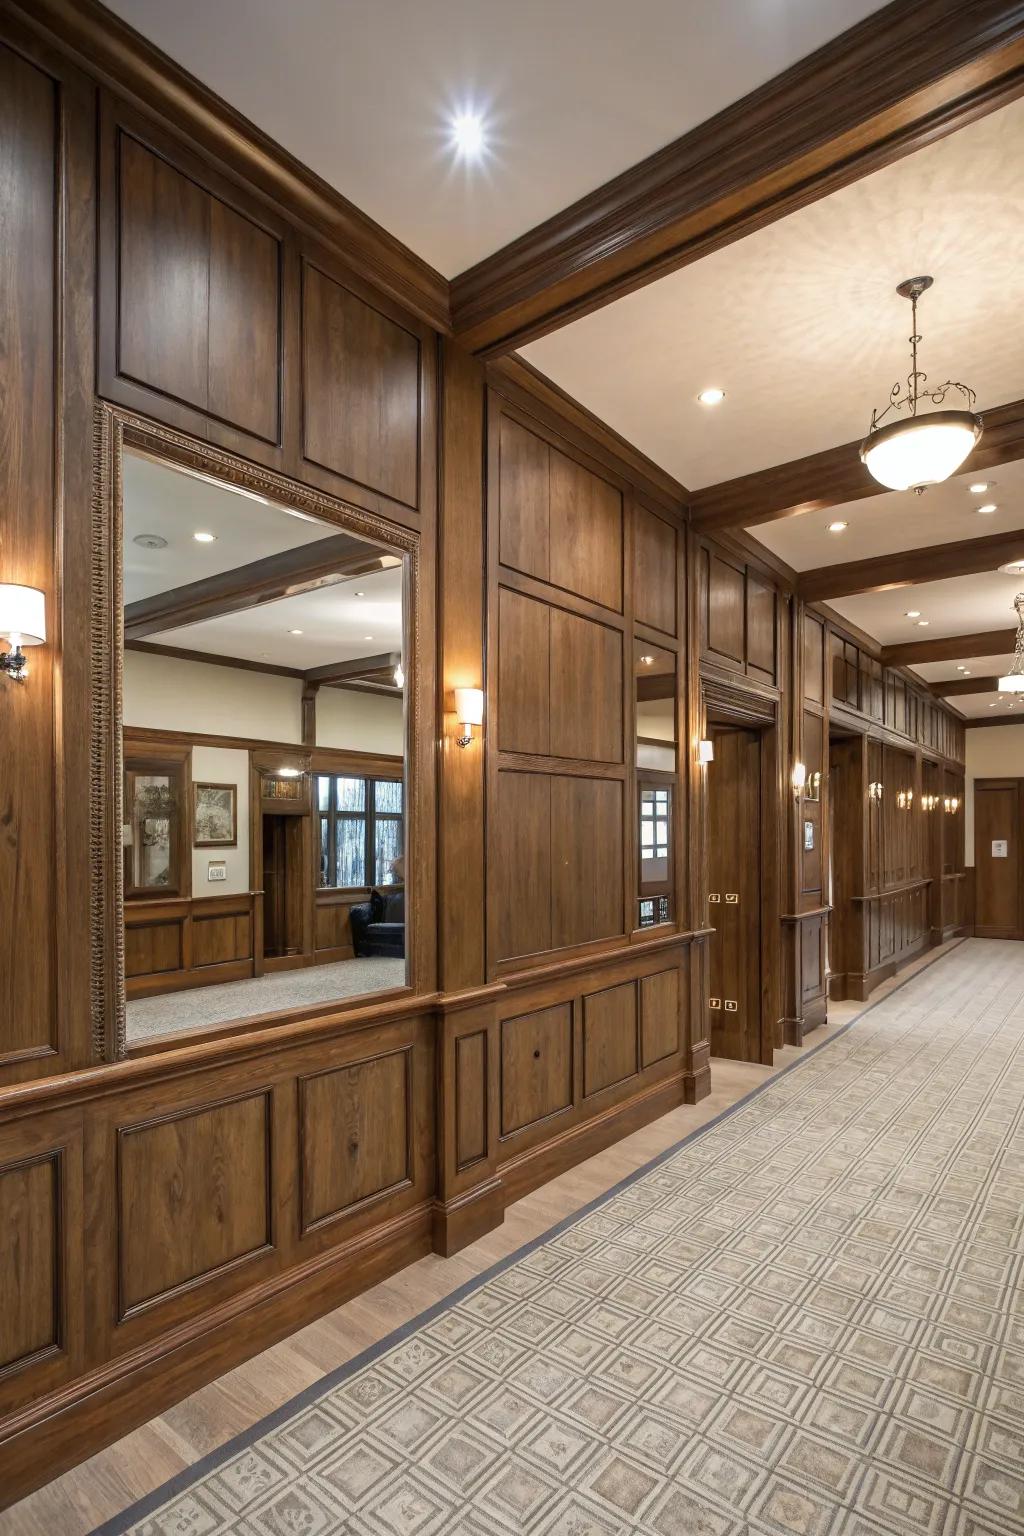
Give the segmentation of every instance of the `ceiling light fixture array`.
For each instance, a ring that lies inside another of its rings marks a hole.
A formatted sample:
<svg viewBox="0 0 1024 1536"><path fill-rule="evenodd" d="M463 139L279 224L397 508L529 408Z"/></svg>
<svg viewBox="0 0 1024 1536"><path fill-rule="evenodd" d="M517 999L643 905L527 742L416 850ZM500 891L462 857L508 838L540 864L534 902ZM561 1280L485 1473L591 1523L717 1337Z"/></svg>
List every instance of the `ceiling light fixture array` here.
<svg viewBox="0 0 1024 1536"><path fill-rule="evenodd" d="M887 489L923 491L926 486L947 480L959 468L983 433L982 418L974 412L975 392L959 381L949 380L934 388L927 388L927 374L918 368L918 345L922 338L917 329L917 301L934 283L929 275L904 280L897 287L897 293L912 302L911 369L906 381L906 393L900 381L893 385L888 403L881 412L873 411L869 434L861 445L860 457L873 477ZM918 416L918 407L926 401L941 407L951 389L961 393L968 409L934 411ZM884 426L879 425L890 412L906 410L907 415Z"/></svg>
<svg viewBox="0 0 1024 1536"><path fill-rule="evenodd" d="M1000 693L1024 693L1024 592L1017 595L1014 606L1018 619L1014 658L1008 673L999 678L998 688Z"/></svg>

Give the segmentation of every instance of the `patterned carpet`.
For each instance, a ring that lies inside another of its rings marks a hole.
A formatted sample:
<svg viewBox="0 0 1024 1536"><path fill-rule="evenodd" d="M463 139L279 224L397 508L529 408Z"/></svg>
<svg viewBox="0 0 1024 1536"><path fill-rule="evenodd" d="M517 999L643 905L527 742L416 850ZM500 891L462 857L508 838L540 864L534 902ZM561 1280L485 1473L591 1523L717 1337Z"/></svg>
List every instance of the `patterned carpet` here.
<svg viewBox="0 0 1024 1536"><path fill-rule="evenodd" d="M101 1529L149 1536L516 1536L739 1536L745 1532L790 1536L1022 1536L1024 1519L1024 944L970 941L906 984L849 1028L618 1188Z"/></svg>

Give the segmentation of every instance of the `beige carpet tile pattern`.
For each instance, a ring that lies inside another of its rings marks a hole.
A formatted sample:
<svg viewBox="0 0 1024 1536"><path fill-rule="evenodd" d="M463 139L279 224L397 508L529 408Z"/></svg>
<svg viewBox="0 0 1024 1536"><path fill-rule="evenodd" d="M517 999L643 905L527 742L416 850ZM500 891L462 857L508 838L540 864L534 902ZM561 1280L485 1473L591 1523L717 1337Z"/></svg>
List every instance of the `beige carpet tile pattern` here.
<svg viewBox="0 0 1024 1536"><path fill-rule="evenodd" d="M101 1528L144 1536L666 1536L1021 1536L1024 1507L1024 945L971 940L907 983L847 1029L616 1189Z"/></svg>

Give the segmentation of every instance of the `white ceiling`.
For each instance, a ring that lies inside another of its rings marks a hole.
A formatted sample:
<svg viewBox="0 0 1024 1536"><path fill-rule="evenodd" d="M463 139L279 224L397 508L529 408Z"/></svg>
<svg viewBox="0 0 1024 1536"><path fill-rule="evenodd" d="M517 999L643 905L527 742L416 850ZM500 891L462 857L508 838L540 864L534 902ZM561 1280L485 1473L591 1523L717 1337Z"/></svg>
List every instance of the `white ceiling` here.
<svg viewBox="0 0 1024 1536"><path fill-rule="evenodd" d="M1021 716L1024 719L1024 705L1019 697L1005 696L995 699L991 693L957 696L949 701L960 713L969 719L977 719Z"/></svg>
<svg viewBox="0 0 1024 1536"><path fill-rule="evenodd" d="M1024 460L981 473L964 472L941 485L928 488L920 497L912 491L888 492L819 512L808 513L752 528L748 531L796 570L802 571L854 560L971 539L1024 528ZM839 534L828 533L829 522L846 521L849 526ZM973 482L989 484L986 494L972 494L968 488ZM979 515L977 507L995 503L997 512ZM1024 559L1024 539L1019 553Z"/></svg>
<svg viewBox="0 0 1024 1536"><path fill-rule="evenodd" d="M907 587L831 600L829 605L855 625L865 630L883 645L888 645L1005 628L1010 629L1015 625L1014 598L1024 587L1021 577L993 571L968 578L959 577ZM906 610L919 610L927 628L904 616Z"/></svg>
<svg viewBox="0 0 1024 1536"><path fill-rule="evenodd" d="M435 0L179 0L108 0L115 11L446 276L455 275L725 107L878 8L877 0L637 0ZM455 163L446 137L450 113L478 109L489 122L494 151L485 164L469 169Z"/></svg>
<svg viewBox="0 0 1024 1536"><path fill-rule="evenodd" d="M951 661L920 663L910 669L924 680L930 682L940 682L968 675L976 677L998 675L1002 675L1006 673L1013 659L1013 653L1010 652L1000 656L982 657L966 657L959 663ZM967 673L960 673L959 667L967 668Z"/></svg>
<svg viewBox="0 0 1024 1536"><path fill-rule="evenodd" d="M524 357L692 490L854 440L867 432L873 406L884 406L892 383L908 373L910 306L894 292L899 280L925 272L936 282L919 306L920 364L933 382L960 378L976 389L981 410L1024 396L1024 261L1024 101L1019 101L914 154L523 348ZM726 401L713 409L697 404L696 393L710 385L726 389Z"/></svg>

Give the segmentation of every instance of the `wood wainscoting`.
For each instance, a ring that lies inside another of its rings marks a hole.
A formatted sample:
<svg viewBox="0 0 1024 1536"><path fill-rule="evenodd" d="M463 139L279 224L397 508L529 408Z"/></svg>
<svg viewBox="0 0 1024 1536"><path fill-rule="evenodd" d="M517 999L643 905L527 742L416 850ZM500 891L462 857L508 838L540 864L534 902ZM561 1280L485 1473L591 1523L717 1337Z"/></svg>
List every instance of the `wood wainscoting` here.
<svg viewBox="0 0 1024 1536"><path fill-rule="evenodd" d="M200 898L158 898L129 901L125 903L125 962L126 994L129 999L163 994L170 991L244 979L254 975L254 937L259 920L261 893L249 891L237 894Z"/></svg>

